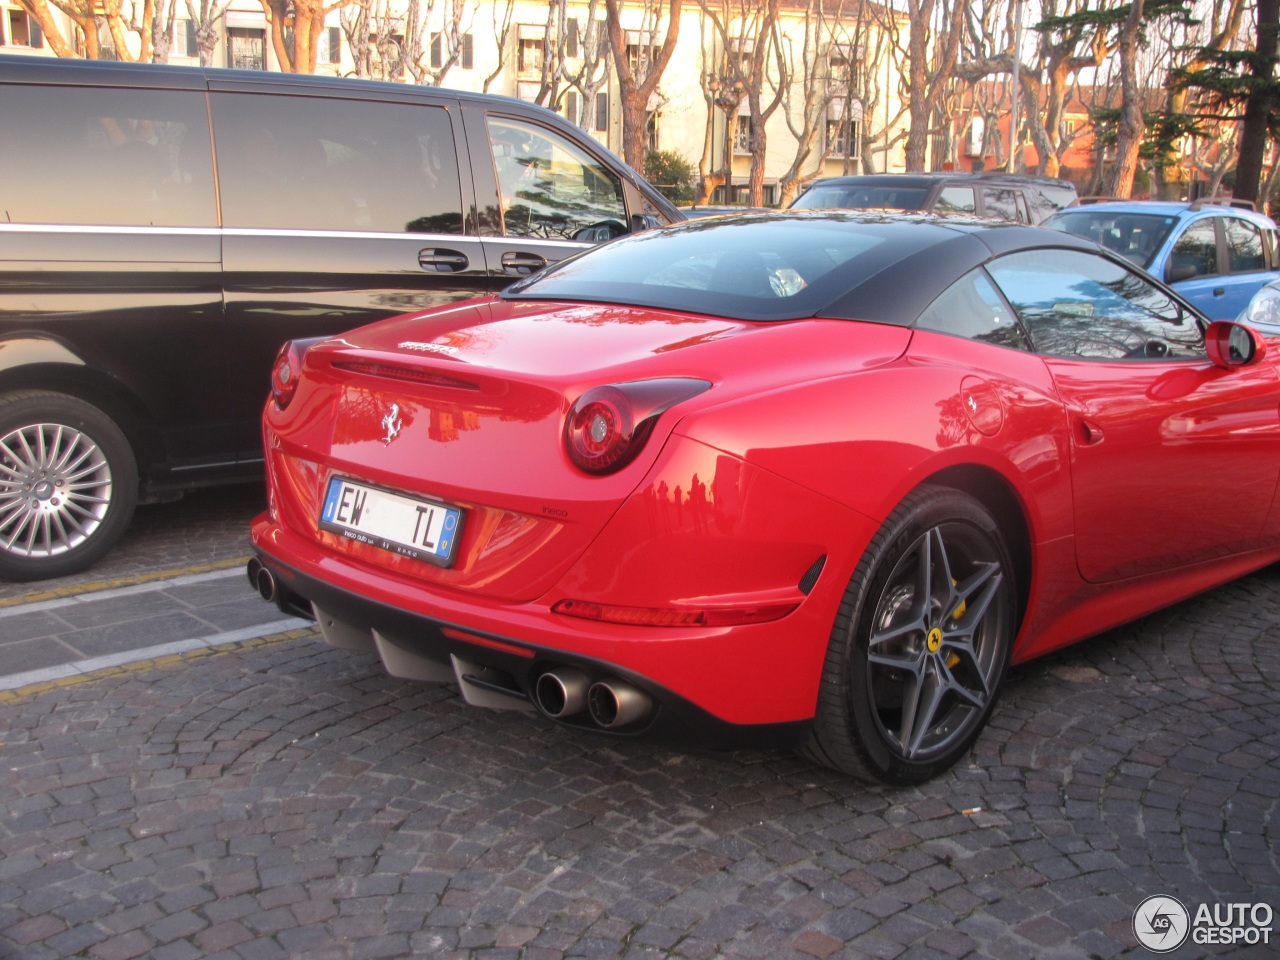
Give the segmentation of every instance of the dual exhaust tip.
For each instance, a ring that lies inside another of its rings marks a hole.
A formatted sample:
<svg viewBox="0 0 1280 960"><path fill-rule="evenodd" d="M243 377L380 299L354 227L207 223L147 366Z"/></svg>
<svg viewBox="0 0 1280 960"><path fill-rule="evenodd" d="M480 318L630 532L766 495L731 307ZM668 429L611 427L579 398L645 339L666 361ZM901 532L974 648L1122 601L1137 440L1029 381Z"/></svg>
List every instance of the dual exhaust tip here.
<svg viewBox="0 0 1280 960"><path fill-rule="evenodd" d="M251 558L248 563L246 570L250 582L264 600L271 603L278 603L279 597L279 591L274 574L256 558Z"/></svg>
<svg viewBox="0 0 1280 960"><path fill-rule="evenodd" d="M617 729L645 720L653 710L653 701L648 695L622 680L610 678L594 682L583 672L574 668L558 668L542 674L536 681L534 693L537 706L549 717L563 719L586 711L596 725L608 729Z"/></svg>
<svg viewBox="0 0 1280 960"><path fill-rule="evenodd" d="M622 728L646 719L653 710L653 699L625 681L610 678L594 682L581 670L566 667L544 672L536 681L534 694L537 705L548 717L563 719L586 711L596 725L606 729ZM250 582L264 600L279 605L281 594L275 575L255 558L249 561L246 572Z"/></svg>

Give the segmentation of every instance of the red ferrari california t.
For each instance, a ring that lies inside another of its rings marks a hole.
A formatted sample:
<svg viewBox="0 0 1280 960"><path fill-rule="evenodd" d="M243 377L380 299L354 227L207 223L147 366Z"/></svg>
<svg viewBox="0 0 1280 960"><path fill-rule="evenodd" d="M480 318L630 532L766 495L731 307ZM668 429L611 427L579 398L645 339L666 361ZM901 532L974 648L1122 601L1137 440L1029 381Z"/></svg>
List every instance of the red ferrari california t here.
<svg viewBox="0 0 1280 960"><path fill-rule="evenodd" d="M604 734L722 747L791 745L848 774L900 784L923 782L963 756L990 716L1006 668L1272 562L1280 555L1280 379L1261 335L1240 324L1208 321L1132 264L1072 235L1020 225L820 211L698 221L618 239L515 284L496 296L391 319L328 340L286 344L276 364L264 418L270 508L253 522L250 576L264 597L317 621L328 643L376 652L392 675L456 684L472 705L536 711L556 722Z"/></svg>

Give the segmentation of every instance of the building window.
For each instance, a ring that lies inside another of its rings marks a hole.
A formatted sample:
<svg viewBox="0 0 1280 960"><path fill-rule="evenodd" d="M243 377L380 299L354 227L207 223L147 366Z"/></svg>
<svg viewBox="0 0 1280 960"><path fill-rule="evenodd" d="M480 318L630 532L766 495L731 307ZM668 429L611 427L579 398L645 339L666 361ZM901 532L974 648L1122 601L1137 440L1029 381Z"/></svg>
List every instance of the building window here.
<svg viewBox="0 0 1280 960"><path fill-rule="evenodd" d="M317 58L318 63L335 64L340 63L341 56L340 33L340 27L329 27L324 30L321 37Z"/></svg>
<svg viewBox="0 0 1280 960"><path fill-rule="evenodd" d="M571 123L580 124L580 113L581 95L574 91L569 91L565 97L563 111L565 116Z"/></svg>
<svg viewBox="0 0 1280 960"><path fill-rule="evenodd" d="M399 32L391 32L389 23L387 26L375 26L371 38L374 48L374 63L384 77L398 81L404 77L404 35ZM397 21L396 28L401 25Z"/></svg>
<svg viewBox="0 0 1280 960"><path fill-rule="evenodd" d="M11 10L7 11L9 41L12 45L39 48L43 47L43 35L39 25L25 10ZM0 36L1 43L4 37Z"/></svg>
<svg viewBox="0 0 1280 960"><path fill-rule="evenodd" d="M607 92L601 92L596 95L596 107L594 125L595 132L607 131L609 126L609 96Z"/></svg>
<svg viewBox="0 0 1280 960"><path fill-rule="evenodd" d="M472 33L466 33L460 39L457 60L458 65L463 69L472 69L474 64L474 49ZM430 50L430 65L432 69L441 69L444 65L444 37L440 32L431 33Z"/></svg>
<svg viewBox="0 0 1280 960"><path fill-rule="evenodd" d="M232 68L241 69L264 70L266 66L265 61L265 31L260 29L228 27L227 32L227 65Z"/></svg>
<svg viewBox="0 0 1280 960"><path fill-rule="evenodd" d="M626 31L626 55L633 75L637 80L641 80L648 75L651 66L659 52L659 48L653 44L653 35L647 32L637 31Z"/></svg>
<svg viewBox="0 0 1280 960"><path fill-rule="evenodd" d="M517 70L522 75L541 75L544 65L544 53L545 27L533 25L519 25L519 39L517 51Z"/></svg>
<svg viewBox="0 0 1280 960"><path fill-rule="evenodd" d="M750 115L739 114L736 118L733 149L736 154L750 154L751 150L752 130L752 120Z"/></svg>
<svg viewBox="0 0 1280 960"><path fill-rule="evenodd" d="M828 118L826 126L826 156L831 157L857 159L860 154L860 134L858 121L852 120L832 119Z"/></svg>

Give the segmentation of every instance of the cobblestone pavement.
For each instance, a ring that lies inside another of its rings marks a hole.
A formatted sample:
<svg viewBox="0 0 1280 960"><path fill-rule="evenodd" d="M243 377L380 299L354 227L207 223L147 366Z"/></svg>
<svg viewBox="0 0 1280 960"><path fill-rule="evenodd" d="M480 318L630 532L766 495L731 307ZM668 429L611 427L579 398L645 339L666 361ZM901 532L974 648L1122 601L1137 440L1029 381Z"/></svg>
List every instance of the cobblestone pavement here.
<svg viewBox="0 0 1280 960"><path fill-rule="evenodd" d="M782 753L692 754L565 731L537 718L467 708L451 689L393 680L369 657L327 648L307 629L0 694L0 956L30 960L57 957L251 960L408 957L540 960L566 958L1104 958L1147 955L1130 930L1134 909L1147 895L1170 894L1188 905L1266 901L1280 912L1280 569L1271 569L1011 673L1000 708L969 759L935 782L909 791L867 787ZM1171 956L1276 956L1276 946L1206 947L1189 944Z"/></svg>

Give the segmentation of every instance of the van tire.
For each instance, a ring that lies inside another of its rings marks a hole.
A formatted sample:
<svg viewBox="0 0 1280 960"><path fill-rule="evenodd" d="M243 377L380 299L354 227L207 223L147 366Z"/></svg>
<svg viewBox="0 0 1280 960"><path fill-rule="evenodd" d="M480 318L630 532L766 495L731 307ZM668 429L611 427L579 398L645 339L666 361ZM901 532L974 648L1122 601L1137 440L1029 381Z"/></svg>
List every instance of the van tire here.
<svg viewBox="0 0 1280 960"><path fill-rule="evenodd" d="M139 481L134 453L122 430L101 410L74 396L43 390L19 390L0 395L0 578L29 582L83 571L105 555L127 529L137 503Z"/></svg>

